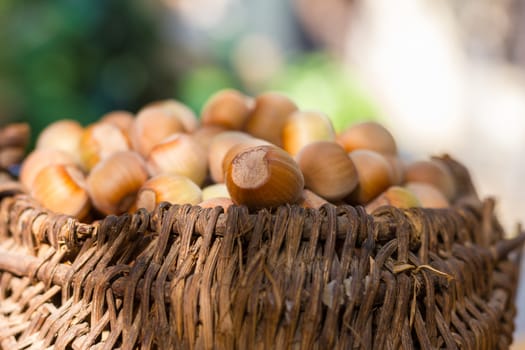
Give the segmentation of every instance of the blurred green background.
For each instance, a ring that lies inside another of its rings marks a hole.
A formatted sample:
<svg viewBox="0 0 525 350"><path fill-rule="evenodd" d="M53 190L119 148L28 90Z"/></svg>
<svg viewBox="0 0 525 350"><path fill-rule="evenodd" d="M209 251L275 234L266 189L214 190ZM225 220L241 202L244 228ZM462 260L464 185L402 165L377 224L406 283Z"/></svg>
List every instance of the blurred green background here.
<svg viewBox="0 0 525 350"><path fill-rule="evenodd" d="M309 38L287 2L270 1L264 5L237 5L232 10L236 18L244 18L239 23L224 25L229 19L212 19L210 23L191 17L191 10L167 2L128 0L93 0L89 1L61 0L50 2L31 0L24 1L2 0L0 4L0 39L3 47L0 51L0 124L16 121L27 121L31 123L34 138L45 125L62 118L76 119L85 125L95 120L106 112L119 109L135 112L146 103L159 99L174 98L188 104L197 114L206 100L213 92L226 87L233 87L252 95L269 90L278 90L290 95L301 108L318 109L332 117L337 128L341 128L353 120L377 117L378 111L356 77L332 55L324 52L322 47ZM265 18L274 18L279 15L287 25L268 26Z"/></svg>
<svg viewBox="0 0 525 350"><path fill-rule="evenodd" d="M0 5L0 37L4 47L0 51L0 114L2 121L23 120L30 122L35 134L51 121L63 118L72 118L87 124L108 110L119 109L134 110L152 99L173 95L177 85L177 74L167 65L163 63L162 51L163 45L156 7L146 6L144 1L108 1L104 0L84 1L61 0L52 2L3 0Z"/></svg>

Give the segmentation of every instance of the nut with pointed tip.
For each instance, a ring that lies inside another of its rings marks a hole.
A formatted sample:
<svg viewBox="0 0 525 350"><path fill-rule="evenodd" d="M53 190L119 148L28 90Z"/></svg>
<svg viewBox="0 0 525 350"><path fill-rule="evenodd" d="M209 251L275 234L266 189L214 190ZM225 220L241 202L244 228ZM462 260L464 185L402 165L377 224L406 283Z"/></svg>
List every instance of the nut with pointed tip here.
<svg viewBox="0 0 525 350"><path fill-rule="evenodd" d="M35 149L25 158L21 165L19 176L19 180L28 192L31 188L34 180L36 176L41 170L49 165L56 164L77 165L76 159L69 153L56 149Z"/></svg>
<svg viewBox="0 0 525 350"><path fill-rule="evenodd" d="M405 182L421 182L428 183L434 186L444 194L448 201L452 201L454 199L456 192L454 179L449 169L444 164L437 160L431 159L433 160L422 160L413 162L407 165L405 175Z"/></svg>
<svg viewBox="0 0 525 350"><path fill-rule="evenodd" d="M415 194L406 188L398 186L392 186L382 193L369 203L365 206L366 212L370 214L376 209L382 206L388 205L393 206L397 208L403 209L415 207L420 207L421 204Z"/></svg>
<svg viewBox="0 0 525 350"><path fill-rule="evenodd" d="M153 147L147 159L147 169L152 176L163 173L175 175L180 175L188 177L200 187L203 183L207 174L207 163L205 150L202 147L191 134L177 133L170 136L157 145Z"/></svg>
<svg viewBox="0 0 525 350"><path fill-rule="evenodd" d="M121 214L127 211L134 204L137 192L148 177L148 175L144 161L140 155L132 151L121 151L114 154L103 160L96 165L88 175L87 179L88 191L94 207L102 213L106 215L117 214Z"/></svg>
<svg viewBox="0 0 525 350"><path fill-rule="evenodd" d="M358 149L365 149L372 150L385 155L397 155L397 146L394 138L390 132L382 125L373 121L368 121L366 122L358 123L350 126L337 135L337 142L342 145L344 149L348 152Z"/></svg>
<svg viewBox="0 0 525 350"><path fill-rule="evenodd" d="M264 145L247 149L236 155L227 169L226 176L226 184L231 197L234 203L246 206L251 209L276 207L280 205L297 203L300 199L304 186L304 178L296 162L284 150L272 145Z"/></svg>
<svg viewBox="0 0 525 350"><path fill-rule="evenodd" d="M30 195L44 207L54 212L73 216L80 220L84 219L88 215L91 205L86 186L85 176L79 168L75 165L57 164L50 164L41 170L36 176L32 185Z"/></svg>
<svg viewBox="0 0 525 350"><path fill-rule="evenodd" d="M343 199L347 196L354 190L358 183L358 174L353 162L343 148L338 144L334 142L324 141L319 141L306 145L296 156L296 160L303 174L305 182L305 187L311 190L318 195L330 201L335 201Z"/></svg>
<svg viewBox="0 0 525 350"><path fill-rule="evenodd" d="M421 182L409 182L404 185L404 187L413 193L417 197L420 202L422 207L429 208L444 208L449 207L450 204L444 194L434 186L430 184Z"/></svg>
<svg viewBox="0 0 525 350"><path fill-rule="evenodd" d="M282 131L289 115L298 109L297 105L289 98L282 94L275 92L267 92L259 95L255 98L255 103L254 108L250 114L245 125L244 130L253 136L267 141L282 148Z"/></svg>
<svg viewBox="0 0 525 350"><path fill-rule="evenodd" d="M282 144L284 149L290 154L294 156L305 146L311 143L319 141L335 141L335 132L331 120L323 113L312 111L296 111L289 115L284 125L282 133Z"/></svg>
<svg viewBox="0 0 525 350"><path fill-rule="evenodd" d="M379 153L369 150L361 149L349 152L349 157L353 162L357 170L358 178L358 185L354 190L347 198L348 201L353 204L366 204L369 202L392 185L393 181L392 169L389 163L384 156Z"/></svg>
<svg viewBox="0 0 525 350"><path fill-rule="evenodd" d="M178 117L166 111L163 107L154 105L152 106L146 106L139 111L130 128L130 136L132 148L144 157L147 157L152 148L170 135L184 131L184 126Z"/></svg>
<svg viewBox="0 0 525 350"><path fill-rule="evenodd" d="M253 138L249 135L240 131L226 131L214 136L209 145L207 156L210 175L213 181L217 183L225 182L224 181L223 161L224 157L231 147L241 142Z"/></svg>
<svg viewBox="0 0 525 350"><path fill-rule="evenodd" d="M206 102L201 113L201 121L203 125L218 125L231 130L241 130L244 126L253 106L253 100L239 91L232 89L225 89L219 91L210 97Z"/></svg>
<svg viewBox="0 0 525 350"><path fill-rule="evenodd" d="M38 136L36 142L36 149L56 149L71 154L80 165L80 159L79 142L84 130L81 124L76 121L67 119L62 119L50 124L43 129Z"/></svg>
<svg viewBox="0 0 525 350"><path fill-rule="evenodd" d="M83 167L89 172L99 161L108 157L115 152L129 150L129 144L126 135L116 126L109 123L105 123L97 122L85 128L79 142L79 149Z"/></svg>
<svg viewBox="0 0 525 350"><path fill-rule="evenodd" d="M161 174L153 177L148 180L143 184L138 192L134 208L144 208L149 211L152 211L160 202L168 202L172 204L187 204L196 205L202 201L202 191L196 184L187 177L178 175Z"/></svg>

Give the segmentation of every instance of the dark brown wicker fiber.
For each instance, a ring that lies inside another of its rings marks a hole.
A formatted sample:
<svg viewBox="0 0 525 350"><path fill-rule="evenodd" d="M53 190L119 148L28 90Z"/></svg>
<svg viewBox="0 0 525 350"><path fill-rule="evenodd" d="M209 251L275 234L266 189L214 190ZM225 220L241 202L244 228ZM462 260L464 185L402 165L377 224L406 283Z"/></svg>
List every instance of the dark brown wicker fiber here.
<svg viewBox="0 0 525 350"><path fill-rule="evenodd" d="M202 209L198 207L161 205L152 213L141 211L132 215L110 216L92 224L83 224L71 218L46 211L24 194L18 183L6 181L0 185L0 346L4 349L329 349L508 349L512 341L518 271L523 234L507 240L493 213L494 202L490 199L477 206L466 200L449 209L397 209L385 206L368 216L361 207L327 205L319 210L289 206L249 213L245 207L232 207L224 214L221 209Z"/></svg>

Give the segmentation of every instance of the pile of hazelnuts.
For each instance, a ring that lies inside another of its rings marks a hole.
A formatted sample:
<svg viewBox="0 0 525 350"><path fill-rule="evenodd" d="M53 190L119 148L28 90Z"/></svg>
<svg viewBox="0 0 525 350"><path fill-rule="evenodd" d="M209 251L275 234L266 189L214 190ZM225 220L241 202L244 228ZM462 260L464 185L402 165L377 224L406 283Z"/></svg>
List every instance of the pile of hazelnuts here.
<svg viewBox="0 0 525 350"><path fill-rule="evenodd" d="M234 89L225 89L211 96L205 104L199 117L185 105L173 99L159 101L146 105L135 114L124 111L114 111L106 114L97 121L85 127L73 120L59 120L47 126L38 136L35 149L25 158L20 169L19 180L31 196L47 209L72 216L87 222L101 216L137 211L140 207L151 211L161 202L198 205L204 207L222 206L226 211L231 204L244 205L253 210L291 204L317 208L328 203L362 205L370 212L381 205L391 205L403 208L418 206L433 208L447 207L454 199L456 191L454 179L448 168L437 159L406 162L400 158L394 138L386 128L375 122L365 122L352 125L337 134L329 117L321 112L302 110L286 95L269 91L252 98Z"/></svg>

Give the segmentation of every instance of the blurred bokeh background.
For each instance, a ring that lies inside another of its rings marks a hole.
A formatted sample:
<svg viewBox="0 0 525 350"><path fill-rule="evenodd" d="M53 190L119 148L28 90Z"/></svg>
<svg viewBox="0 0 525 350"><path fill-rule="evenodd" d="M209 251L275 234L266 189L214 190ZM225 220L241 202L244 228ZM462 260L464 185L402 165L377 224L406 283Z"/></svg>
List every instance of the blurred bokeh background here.
<svg viewBox="0 0 525 350"><path fill-rule="evenodd" d="M481 195L497 197L498 213L510 236L515 232L516 223L525 221L525 160L525 2L518 0L322 0L248 0L57 0L53 2L2 0L0 6L0 124L21 120L30 122L35 136L49 122L64 118L72 118L87 124L109 111L119 109L135 112L146 103L163 98L175 98L187 104L198 113L207 98L218 89L232 87L253 95L266 90L281 91L291 96L302 109L320 109L329 114L338 130L358 120L373 119L381 121L392 131L405 155L414 159L447 152L466 164ZM525 291L521 287L517 340L525 337Z"/></svg>

